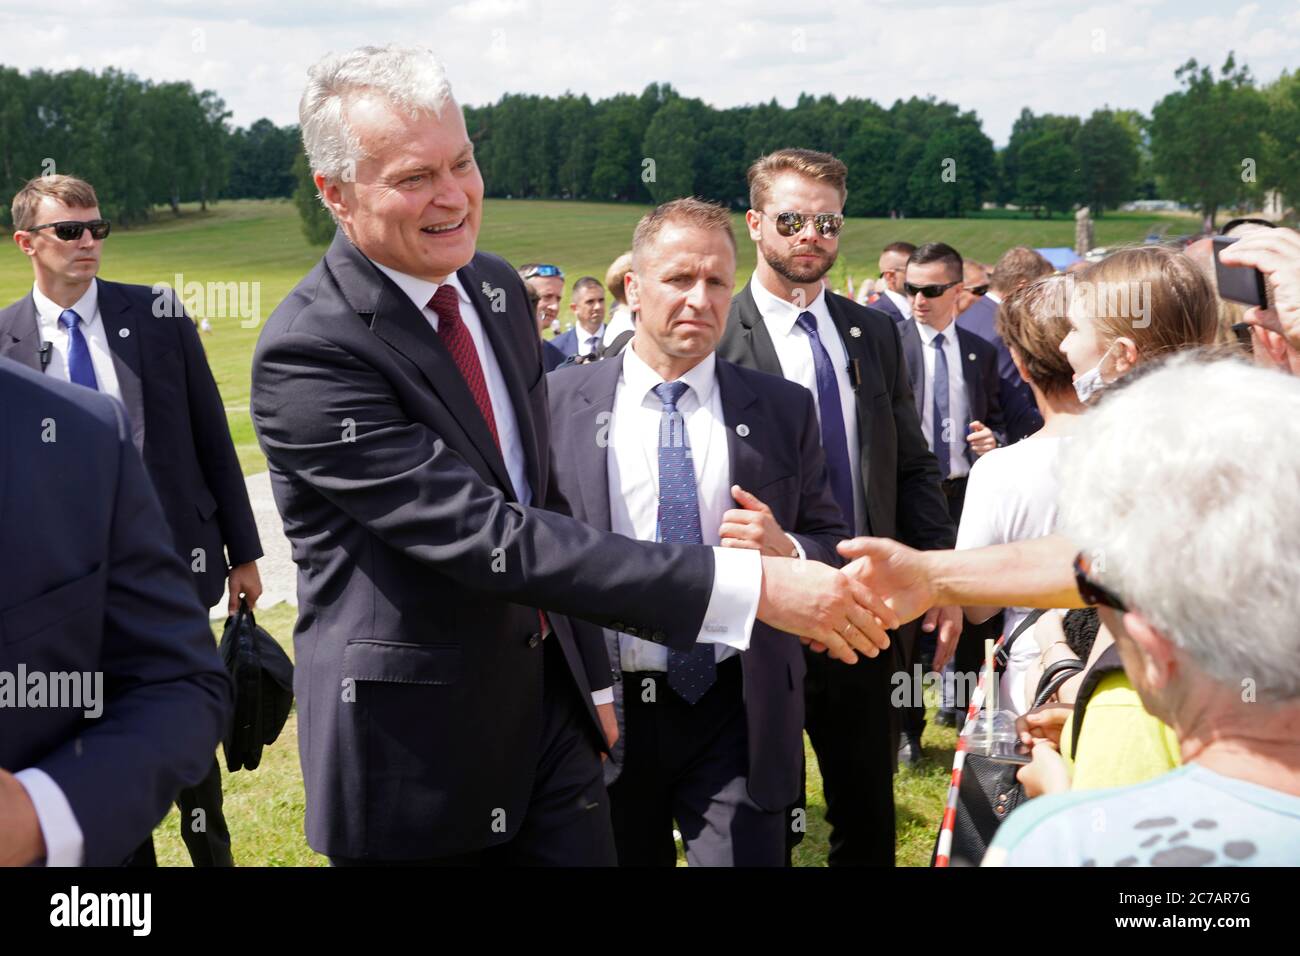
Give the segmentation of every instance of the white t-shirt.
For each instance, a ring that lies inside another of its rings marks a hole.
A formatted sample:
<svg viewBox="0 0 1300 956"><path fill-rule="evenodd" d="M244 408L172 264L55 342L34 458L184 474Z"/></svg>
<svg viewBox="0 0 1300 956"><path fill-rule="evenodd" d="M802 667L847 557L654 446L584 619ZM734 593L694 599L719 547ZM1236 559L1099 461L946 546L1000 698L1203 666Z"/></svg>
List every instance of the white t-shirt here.
<svg viewBox="0 0 1300 956"><path fill-rule="evenodd" d="M1052 437L1039 435L989 452L977 460L969 475L956 548L962 550L1043 537L1053 533L1056 525L1059 482L1056 463L1066 447L1067 437ZM1030 629L1017 640L1000 684L1002 700L998 706L1021 713L1028 708L1033 689L1024 687L1026 670L1040 657L1040 651ZM1004 633L1011 634L1030 612L1026 607L1006 608Z"/></svg>

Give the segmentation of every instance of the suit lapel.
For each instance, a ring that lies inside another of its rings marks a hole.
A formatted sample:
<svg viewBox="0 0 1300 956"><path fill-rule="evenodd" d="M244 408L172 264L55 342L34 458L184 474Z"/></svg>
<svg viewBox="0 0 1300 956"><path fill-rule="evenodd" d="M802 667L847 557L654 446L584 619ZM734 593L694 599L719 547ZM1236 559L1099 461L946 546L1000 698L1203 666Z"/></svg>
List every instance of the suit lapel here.
<svg viewBox="0 0 1300 956"><path fill-rule="evenodd" d="M326 265L334 276L345 299L358 314L369 319L372 332L416 366L451 414L467 443L471 445L501 488L511 500L517 500L502 456L454 360L428 322L407 296L355 248L340 229L326 255Z"/></svg>
<svg viewBox="0 0 1300 956"><path fill-rule="evenodd" d="M910 382L919 419L924 419L924 388L925 374L921 340L913 320L904 320L898 323Z"/></svg>
<svg viewBox="0 0 1300 956"><path fill-rule="evenodd" d="M780 376L784 374L773 342L752 294L752 279L735 299L735 308L740 324L742 342L749 351L756 369Z"/></svg>
<svg viewBox="0 0 1300 956"><path fill-rule="evenodd" d="M11 318L6 327L0 330L0 354L38 371L42 371L39 358L39 351L41 343L38 315L33 297L30 292L11 308Z"/></svg>
<svg viewBox="0 0 1300 956"><path fill-rule="evenodd" d="M145 434L145 414L142 379L142 361L138 326L127 299L115 283L98 280L97 284L100 318L104 325L118 380L119 389L131 423L133 442L142 454Z"/></svg>
<svg viewBox="0 0 1300 956"><path fill-rule="evenodd" d="M762 433L761 423L753 422L750 407L756 402L757 397L731 363L720 359L716 363L716 375L726 428L731 482L755 494L766 484L763 457L755 444L755 436Z"/></svg>
<svg viewBox="0 0 1300 956"><path fill-rule="evenodd" d="M536 426L526 387L530 380L521 362L518 350L510 339L510 331L504 313L494 311L490 300L483 288L486 284L472 262L456 273L476 309L506 383L515 414L520 440L524 448L528 474L534 499L543 496L545 485ZM497 300L504 302L504 296L496 296Z"/></svg>
<svg viewBox="0 0 1300 956"><path fill-rule="evenodd" d="M968 433L970 422L974 420L980 420L982 413L980 409L984 407L983 386L976 352L971 346L970 336L975 334L963 329L957 329L957 341L961 356L961 366L963 381L967 399L968 417L964 425L964 433ZM964 454L972 465L977 458L968 443Z"/></svg>
<svg viewBox="0 0 1300 956"><path fill-rule="evenodd" d="M585 523L605 532L611 530L608 471L609 435L614 397L622 369L624 352L596 363L577 392L581 400L567 425L579 439L573 449L580 460L574 463L582 477L580 484Z"/></svg>

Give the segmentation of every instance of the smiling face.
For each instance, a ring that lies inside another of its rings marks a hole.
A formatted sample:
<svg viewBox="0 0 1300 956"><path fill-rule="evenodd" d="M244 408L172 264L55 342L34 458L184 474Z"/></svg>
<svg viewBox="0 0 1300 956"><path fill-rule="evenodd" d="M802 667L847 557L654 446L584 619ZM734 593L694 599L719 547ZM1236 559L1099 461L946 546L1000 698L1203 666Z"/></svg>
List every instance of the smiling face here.
<svg viewBox="0 0 1300 956"><path fill-rule="evenodd" d="M65 241L58 238L52 228L33 231L19 231L14 234L15 241L23 252L29 257L42 288L69 288L86 287L98 272L104 240L95 240L87 228L77 240ZM71 207L51 196L43 196L37 209L33 226L62 221L85 221L101 219L99 207Z"/></svg>
<svg viewBox="0 0 1300 956"><path fill-rule="evenodd" d="M377 95L361 95L347 104L347 120L367 156L356 164L355 181L332 181L317 174L316 181L325 201L350 239L368 258L401 272L438 282L468 263L474 255L482 210L483 185L459 106L450 98L439 113L408 116Z"/></svg>
<svg viewBox="0 0 1300 956"><path fill-rule="evenodd" d="M540 332L550 328L557 317L564 286L564 278L554 276L544 277L535 276L525 281L538 296L536 316Z"/></svg>
<svg viewBox="0 0 1300 956"><path fill-rule="evenodd" d="M761 210L750 210L746 218L750 236L756 243L760 256L775 273L794 285L818 282L836 262L839 237L827 239L818 233L810 218L821 213L843 213L843 204L839 191L831 184L792 172L786 172L773 181ZM781 236L776 229L775 217L782 212L798 212L810 217L801 232L788 237Z"/></svg>
<svg viewBox="0 0 1300 956"><path fill-rule="evenodd" d="M726 326L735 278L735 251L728 235L722 230L668 222L654 240L638 251L626 284L630 307L640 310L634 342L638 356L671 382L713 352Z"/></svg>

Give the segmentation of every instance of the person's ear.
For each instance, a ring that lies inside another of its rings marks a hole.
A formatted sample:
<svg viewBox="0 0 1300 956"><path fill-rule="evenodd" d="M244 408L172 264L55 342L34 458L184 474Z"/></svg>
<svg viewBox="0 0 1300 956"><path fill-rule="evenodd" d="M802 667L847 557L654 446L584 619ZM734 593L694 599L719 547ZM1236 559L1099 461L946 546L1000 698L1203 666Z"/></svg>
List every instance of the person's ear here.
<svg viewBox="0 0 1300 956"><path fill-rule="evenodd" d="M34 255L34 247L32 243L32 234L25 230L18 230L13 233L13 238L16 244L23 253L29 257Z"/></svg>
<svg viewBox="0 0 1300 956"><path fill-rule="evenodd" d="M1018 349L1013 345L1008 344L1008 349L1016 369L1022 380L1028 384L1030 380L1022 357Z"/></svg>
<svg viewBox="0 0 1300 956"><path fill-rule="evenodd" d="M313 172L313 179L322 202L331 212L338 223L343 224L351 222L351 209L348 196L344 194L343 184L338 180L330 178L319 172Z"/></svg>
<svg viewBox="0 0 1300 956"><path fill-rule="evenodd" d="M624 289L628 307L632 311L637 311L639 307L639 287L637 277L635 272L630 271L625 275L624 284Z"/></svg>
<svg viewBox="0 0 1300 956"><path fill-rule="evenodd" d="M1139 611L1126 611L1123 617L1124 631L1139 649L1142 664L1144 683L1155 691L1163 691L1177 676L1178 663L1173 643L1150 623Z"/></svg>
<svg viewBox="0 0 1300 956"><path fill-rule="evenodd" d="M1137 365L1139 356L1136 344L1130 339L1126 337L1120 337L1112 344L1115 351L1114 367L1117 375L1125 374Z"/></svg>
<svg viewBox="0 0 1300 956"><path fill-rule="evenodd" d="M745 215L745 219L750 239L758 242L761 238L761 214L755 210L749 208Z"/></svg>

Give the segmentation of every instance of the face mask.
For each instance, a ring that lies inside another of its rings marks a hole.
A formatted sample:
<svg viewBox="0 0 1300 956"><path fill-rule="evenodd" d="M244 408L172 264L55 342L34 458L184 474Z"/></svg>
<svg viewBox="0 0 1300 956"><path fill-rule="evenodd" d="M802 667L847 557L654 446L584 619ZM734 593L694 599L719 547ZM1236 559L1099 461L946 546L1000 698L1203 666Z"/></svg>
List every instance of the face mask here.
<svg viewBox="0 0 1300 956"><path fill-rule="evenodd" d="M1099 393L1109 385L1102 376L1102 369L1114 345L1103 354L1096 366L1077 377L1073 383L1079 401L1086 405Z"/></svg>

